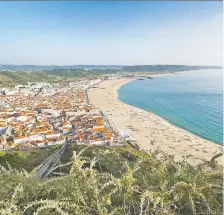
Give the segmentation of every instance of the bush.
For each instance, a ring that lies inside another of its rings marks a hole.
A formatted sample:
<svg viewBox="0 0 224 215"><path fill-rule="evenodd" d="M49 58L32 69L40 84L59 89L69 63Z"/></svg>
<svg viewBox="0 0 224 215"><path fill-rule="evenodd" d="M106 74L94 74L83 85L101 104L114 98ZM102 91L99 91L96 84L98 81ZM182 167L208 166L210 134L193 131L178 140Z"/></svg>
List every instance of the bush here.
<svg viewBox="0 0 224 215"><path fill-rule="evenodd" d="M176 162L168 156L164 155L163 160L157 159L155 153L143 159L139 158L131 164L124 160L121 164L125 167L122 175L116 176L106 171L99 171L96 167L101 156L98 156L98 152L93 152L94 158L84 157L83 148L78 154L74 152L69 174L58 173L59 177L54 177L41 180L35 175L35 170L29 173L23 170L19 170L1 168L0 177L0 214L10 214L14 215L21 214L27 215L34 214L48 215L46 214L87 215L126 215L124 214L142 215L150 214L157 215L171 215L215 214L219 215L222 214L222 196L223 192L222 181L222 168L213 161L212 168L209 162L199 166L194 167L188 164L184 161L180 162ZM110 166L113 162L111 158L120 159L120 153L105 149L104 152L109 159ZM70 164L62 164L65 166Z"/></svg>

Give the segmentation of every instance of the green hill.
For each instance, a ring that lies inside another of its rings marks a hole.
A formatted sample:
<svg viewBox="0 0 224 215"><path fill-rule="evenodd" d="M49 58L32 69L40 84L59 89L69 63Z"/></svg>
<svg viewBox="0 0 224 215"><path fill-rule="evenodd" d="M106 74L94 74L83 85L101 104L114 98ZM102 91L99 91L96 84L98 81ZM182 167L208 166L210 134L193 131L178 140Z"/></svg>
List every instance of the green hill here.
<svg viewBox="0 0 224 215"><path fill-rule="evenodd" d="M0 81L0 85L8 87L14 86L18 84L25 84L28 82L36 82L40 81L45 82L52 82L51 79L51 77L43 72L18 72L4 71L0 71L0 77L1 77Z"/></svg>
<svg viewBox="0 0 224 215"><path fill-rule="evenodd" d="M215 66L197 66L179 65L137 65L133 66L124 66L123 69L124 71L133 72L175 72L188 71L193 70L210 69L220 69L223 67Z"/></svg>
<svg viewBox="0 0 224 215"><path fill-rule="evenodd" d="M24 169L29 172L39 165L59 147L57 146L51 146L53 147L43 148L38 148L30 149L27 151L21 151L17 150L9 151L0 151L0 166L7 167L8 167L8 165L13 168L19 170Z"/></svg>
<svg viewBox="0 0 224 215"><path fill-rule="evenodd" d="M0 86L9 87L14 86L18 84L25 84L28 82L48 82L52 83L59 82L64 82L87 79L91 79L98 78L102 76L107 75L118 73L143 73L147 72L149 73L154 72L152 73L160 72L158 73L165 72L176 72L192 70L207 69L217 69L222 67L208 66L196 66L174 65L146 65L126 66L115 68L94 69L94 66L91 70L81 69L75 69L71 65L71 69L65 67L59 68L52 66L47 67L45 66L27 66L21 67L23 66L18 66L18 68L23 69L28 68L43 69L39 71L25 71L27 70L19 71L16 70L17 66L10 66L6 68L14 68L15 71L8 70L0 71Z"/></svg>
<svg viewBox="0 0 224 215"><path fill-rule="evenodd" d="M87 79L91 79L98 78L103 75L108 74L115 73L119 71L117 70L110 69L106 70L97 70L91 71L72 69L74 70L65 69L67 70L61 69L51 69L53 70L37 71L30 72L22 71L18 71L14 72L10 71L0 71L0 86L9 87L16 86L14 85L21 84L25 84L28 82L46 82L53 83L60 82L73 81Z"/></svg>

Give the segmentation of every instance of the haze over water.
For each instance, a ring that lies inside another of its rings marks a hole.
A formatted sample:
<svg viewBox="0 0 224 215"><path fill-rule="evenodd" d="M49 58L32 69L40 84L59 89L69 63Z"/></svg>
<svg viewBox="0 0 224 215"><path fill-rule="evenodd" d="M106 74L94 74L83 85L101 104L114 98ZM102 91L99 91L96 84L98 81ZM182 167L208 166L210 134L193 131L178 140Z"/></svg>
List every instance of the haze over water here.
<svg viewBox="0 0 224 215"><path fill-rule="evenodd" d="M219 144L223 143L223 85L223 75L222 70L219 69L215 70L204 70L181 72L177 74L158 76L153 79L137 80L127 83L119 89L119 99L123 102L157 114L175 125L185 129L195 134Z"/></svg>

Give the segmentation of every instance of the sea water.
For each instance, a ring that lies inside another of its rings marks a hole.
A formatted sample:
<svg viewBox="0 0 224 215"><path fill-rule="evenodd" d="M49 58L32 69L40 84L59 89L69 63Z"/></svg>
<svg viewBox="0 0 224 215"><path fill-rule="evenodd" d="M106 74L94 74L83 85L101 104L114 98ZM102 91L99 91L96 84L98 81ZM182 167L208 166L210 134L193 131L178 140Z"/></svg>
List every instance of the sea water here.
<svg viewBox="0 0 224 215"><path fill-rule="evenodd" d="M119 99L123 102L157 114L167 120L171 123L204 138L219 144L223 144L223 75L222 70L218 69L212 70L202 70L182 72L153 77L153 79L144 78L144 80L135 80L124 85L118 90L119 94Z"/></svg>

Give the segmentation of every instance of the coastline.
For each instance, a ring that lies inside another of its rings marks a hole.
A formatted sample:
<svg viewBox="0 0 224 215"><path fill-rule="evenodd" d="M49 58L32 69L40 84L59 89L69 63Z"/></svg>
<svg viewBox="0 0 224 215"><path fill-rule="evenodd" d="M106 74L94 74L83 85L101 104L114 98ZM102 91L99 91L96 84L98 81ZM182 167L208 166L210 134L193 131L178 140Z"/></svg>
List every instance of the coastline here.
<svg viewBox="0 0 224 215"><path fill-rule="evenodd" d="M159 116L153 113L127 104L120 101L118 97L118 89L128 82L135 80L136 79L116 79L114 80L107 80L96 86L99 88L90 88L88 92L91 103L97 106L106 114L108 119L114 123L118 130L124 130L136 139L141 149L152 151L159 149L169 154L174 156L175 160L181 160L187 156L186 160L192 164L200 163L202 159L209 160L218 152L219 152L222 146L205 139L176 126ZM219 158L217 162L222 163L222 158Z"/></svg>

